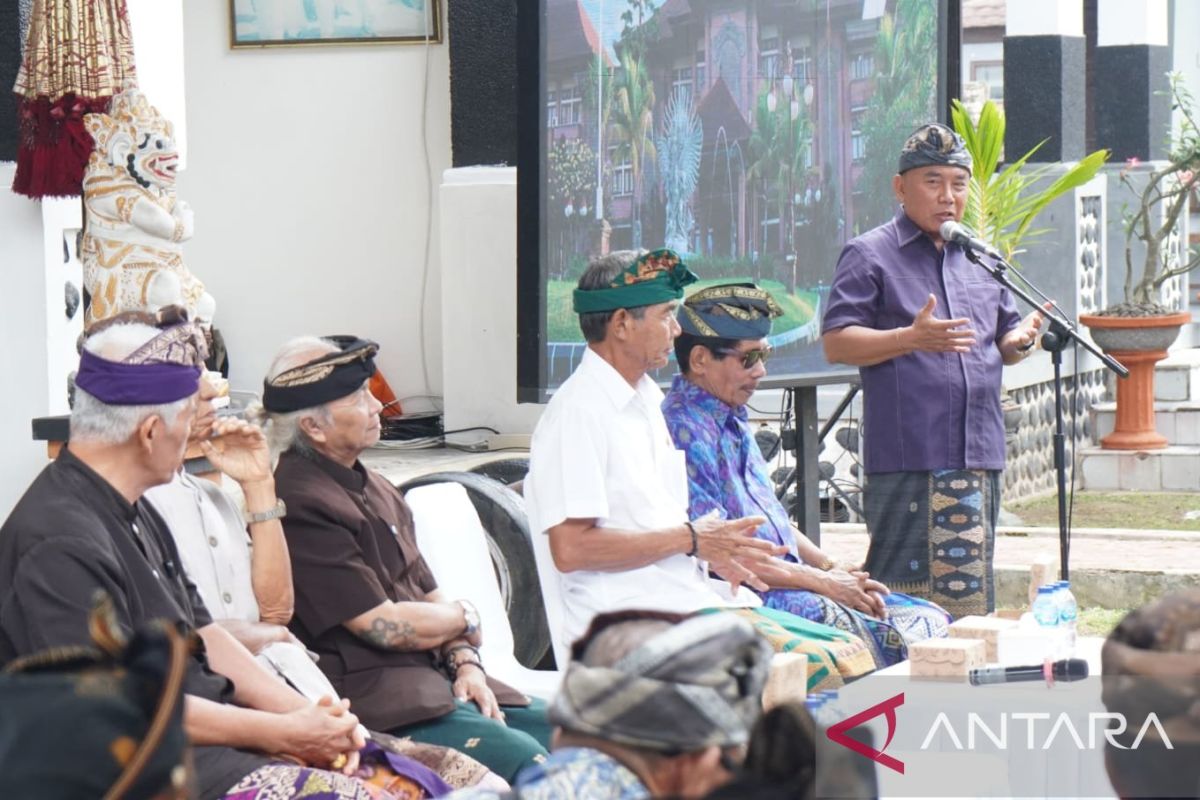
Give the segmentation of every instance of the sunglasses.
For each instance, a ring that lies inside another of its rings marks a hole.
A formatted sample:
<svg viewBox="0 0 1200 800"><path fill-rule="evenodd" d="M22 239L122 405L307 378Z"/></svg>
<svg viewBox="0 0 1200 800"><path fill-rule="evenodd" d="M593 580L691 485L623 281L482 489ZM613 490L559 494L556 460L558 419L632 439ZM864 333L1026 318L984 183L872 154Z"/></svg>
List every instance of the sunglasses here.
<svg viewBox="0 0 1200 800"><path fill-rule="evenodd" d="M715 352L722 357L731 355L740 357L741 366L746 369L751 369L757 364L761 362L765 364L771 355L772 349L768 347L741 352L737 350L720 349Z"/></svg>

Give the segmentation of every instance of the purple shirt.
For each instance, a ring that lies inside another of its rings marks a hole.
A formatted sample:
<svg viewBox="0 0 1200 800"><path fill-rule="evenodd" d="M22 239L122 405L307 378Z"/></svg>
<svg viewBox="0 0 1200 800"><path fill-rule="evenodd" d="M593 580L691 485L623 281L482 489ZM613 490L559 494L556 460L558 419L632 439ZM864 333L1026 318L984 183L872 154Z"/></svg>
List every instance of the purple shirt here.
<svg viewBox="0 0 1200 800"><path fill-rule="evenodd" d="M931 294L938 298L934 316L941 319L968 318L978 342L967 354L916 352L860 369L864 398L863 438L866 473L952 469L1004 469L1005 443L999 397L1003 362L997 342L1021 322L1010 293L981 268L967 260L960 246L948 243L942 252L900 209L892 220L846 243L836 269L821 333L856 325L885 331L910 325Z"/></svg>

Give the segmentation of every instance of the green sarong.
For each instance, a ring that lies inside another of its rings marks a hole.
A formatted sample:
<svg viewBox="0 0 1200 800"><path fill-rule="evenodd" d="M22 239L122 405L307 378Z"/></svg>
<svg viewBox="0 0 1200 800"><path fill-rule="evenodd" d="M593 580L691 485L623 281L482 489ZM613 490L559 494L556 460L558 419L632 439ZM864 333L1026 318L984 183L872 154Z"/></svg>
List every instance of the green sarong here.
<svg viewBox="0 0 1200 800"><path fill-rule="evenodd" d="M552 730L546 716L546 703L534 698L529 707L501 706L506 720L502 723L484 716L473 702L455 700L455 709L439 718L393 729L390 733L402 737L410 737L415 741L451 747L479 761L511 784L517 773L528 764L543 762L547 754Z"/></svg>

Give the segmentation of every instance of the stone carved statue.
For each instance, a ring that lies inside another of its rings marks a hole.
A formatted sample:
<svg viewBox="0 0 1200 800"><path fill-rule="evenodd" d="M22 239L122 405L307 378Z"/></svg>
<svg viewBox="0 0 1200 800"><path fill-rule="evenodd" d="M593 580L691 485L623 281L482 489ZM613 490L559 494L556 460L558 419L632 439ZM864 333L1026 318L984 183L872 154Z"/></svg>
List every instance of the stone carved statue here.
<svg viewBox="0 0 1200 800"><path fill-rule="evenodd" d="M85 287L91 296L85 326L124 311L155 311L165 305L178 304L187 308L192 317L209 328L216 303L184 263L181 243L193 235L193 213L187 204L176 197L175 184L178 155L171 126L136 88L127 88L113 97L109 114L86 114L85 125L96 144L84 174L85 232L80 252Z"/></svg>

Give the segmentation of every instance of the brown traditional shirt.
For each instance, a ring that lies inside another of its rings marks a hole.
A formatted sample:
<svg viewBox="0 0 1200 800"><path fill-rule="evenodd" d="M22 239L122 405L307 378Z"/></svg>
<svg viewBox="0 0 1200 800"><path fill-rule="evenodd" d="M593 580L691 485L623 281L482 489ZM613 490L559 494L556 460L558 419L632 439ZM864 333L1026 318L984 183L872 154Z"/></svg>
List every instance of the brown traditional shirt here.
<svg viewBox="0 0 1200 800"><path fill-rule="evenodd" d="M365 469L359 461L350 469L319 455L303 455L290 450L281 456L275 474L277 495L288 505L284 528L293 567L295 610L291 627L296 636L320 656L319 664L341 696L351 699L354 712L369 729L388 730L445 715L454 708L450 682L436 665L437 651L404 652L377 648L352 632L342 624L386 602L423 601L438 585L416 545L411 512L398 490L380 476ZM501 704L527 704L521 694L490 678L489 683Z"/></svg>

